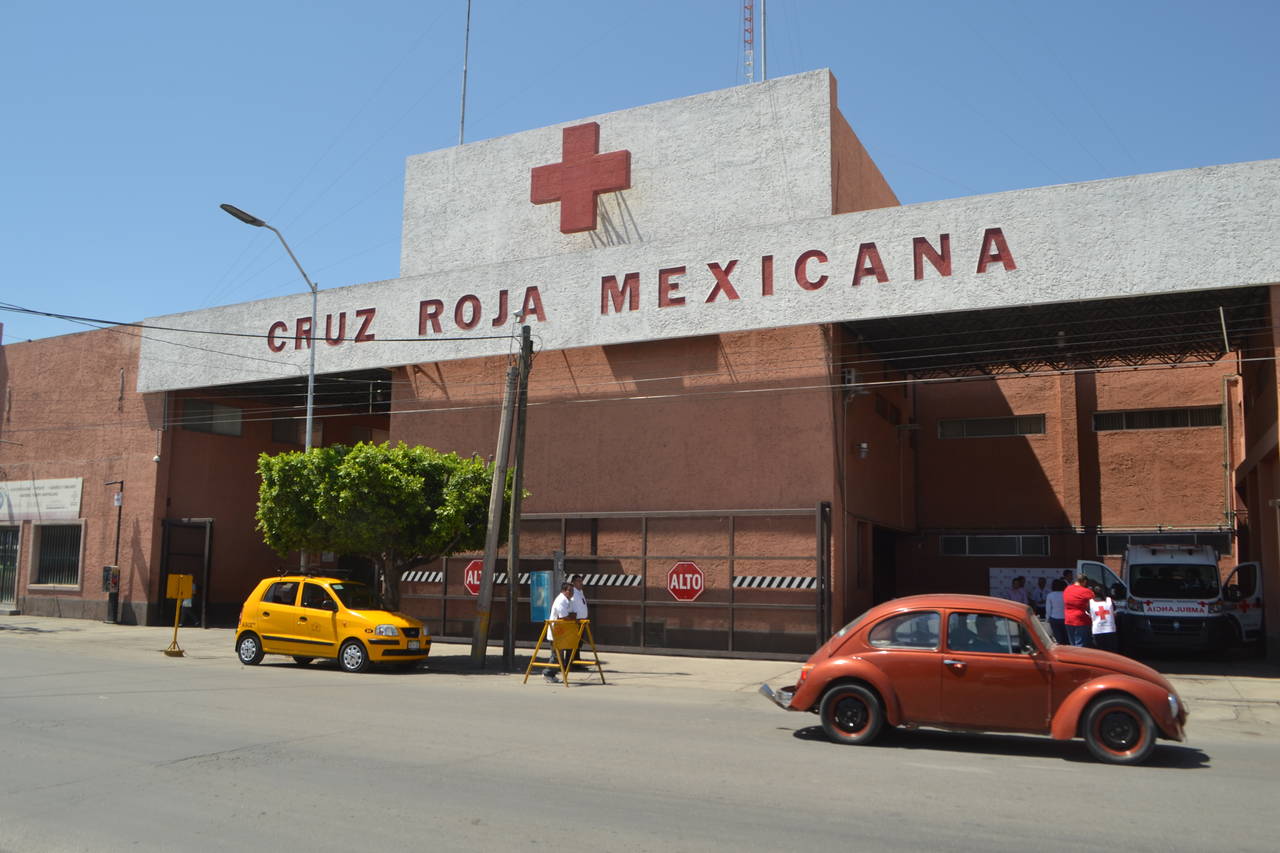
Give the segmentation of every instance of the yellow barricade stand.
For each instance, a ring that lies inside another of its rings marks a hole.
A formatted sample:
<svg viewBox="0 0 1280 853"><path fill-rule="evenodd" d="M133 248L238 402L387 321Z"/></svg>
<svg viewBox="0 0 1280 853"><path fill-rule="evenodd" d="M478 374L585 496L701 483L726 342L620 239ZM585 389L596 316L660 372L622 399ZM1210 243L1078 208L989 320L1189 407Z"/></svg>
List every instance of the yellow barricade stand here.
<svg viewBox="0 0 1280 853"><path fill-rule="evenodd" d="M175 621L173 639L169 647L164 650L165 656L178 657L184 656L184 651L179 647L177 639L179 623L182 609L181 604L182 600L192 597L194 575L184 574L174 574L168 576L167 581L166 597L175 601Z"/></svg>
<svg viewBox="0 0 1280 853"><path fill-rule="evenodd" d="M565 664L559 652L564 651L574 652L580 649L584 637L590 646L602 684L606 683L590 627L590 620L549 620L545 622L527 668L523 683L527 683L530 674L536 668L559 668L564 685L569 686L568 673L572 664L590 665L592 661L585 661L575 654L575 659ZM542 662L537 659L546 641L554 662Z"/></svg>

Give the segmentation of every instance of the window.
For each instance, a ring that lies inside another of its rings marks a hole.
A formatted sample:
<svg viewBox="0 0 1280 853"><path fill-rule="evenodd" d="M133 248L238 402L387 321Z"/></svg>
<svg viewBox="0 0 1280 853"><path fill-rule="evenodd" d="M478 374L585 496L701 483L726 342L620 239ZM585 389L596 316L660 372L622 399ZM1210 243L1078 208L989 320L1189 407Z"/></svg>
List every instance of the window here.
<svg viewBox="0 0 1280 853"><path fill-rule="evenodd" d="M271 421L272 437L273 442L304 446L305 419L293 418L280 418Z"/></svg>
<svg viewBox="0 0 1280 853"><path fill-rule="evenodd" d="M332 583L332 589L342 603L349 609L355 610L372 609L379 609L379 604L372 590L363 584L342 582Z"/></svg>
<svg viewBox="0 0 1280 853"><path fill-rule="evenodd" d="M181 424L184 429L230 436L240 436L242 432L242 417L240 409L213 403L208 401L191 399L184 399Z"/></svg>
<svg viewBox="0 0 1280 853"><path fill-rule="evenodd" d="M34 574L33 583L39 585L78 586L80 582L82 524L34 524L33 529Z"/></svg>
<svg viewBox="0 0 1280 853"><path fill-rule="evenodd" d="M1216 427L1222 425L1222 411L1220 406L1205 406L1203 407L1100 412L1094 414L1094 430L1101 431L1154 429L1192 427Z"/></svg>
<svg viewBox="0 0 1280 853"><path fill-rule="evenodd" d="M883 648L909 648L935 650L939 647L940 615L936 612L920 612L914 613L898 614L882 621L869 631L868 640L872 646Z"/></svg>
<svg viewBox="0 0 1280 853"><path fill-rule="evenodd" d="M1219 593L1219 571L1216 564L1134 564L1129 566L1130 594L1140 598L1192 599L1199 598L1216 598Z"/></svg>
<svg viewBox="0 0 1280 853"><path fill-rule="evenodd" d="M1229 555L1232 551L1232 534L1227 532L1186 532L1184 533L1129 533L1101 534L1097 536L1097 552L1099 556L1121 556L1128 545L1209 545L1215 548L1219 555Z"/></svg>
<svg viewBox="0 0 1280 853"><path fill-rule="evenodd" d="M305 583L301 603L302 607L336 612L338 608L332 598L324 588L316 584Z"/></svg>
<svg viewBox="0 0 1280 853"><path fill-rule="evenodd" d="M938 427L939 437L944 439L961 438L1021 436L1045 433L1045 416L1041 414L995 418L987 418L940 420Z"/></svg>
<svg viewBox="0 0 1280 853"><path fill-rule="evenodd" d="M1029 637L1024 633L1020 624L1013 620L992 614L955 612L948 615L947 650L986 653L1018 654L1025 648L1033 645Z"/></svg>
<svg viewBox="0 0 1280 853"><path fill-rule="evenodd" d="M940 553L947 556L1049 556L1049 536L1041 535L945 535L940 537Z"/></svg>
<svg viewBox="0 0 1280 853"><path fill-rule="evenodd" d="M298 586L297 582L282 582L274 582L263 597L263 602L287 605L294 605L296 600Z"/></svg>

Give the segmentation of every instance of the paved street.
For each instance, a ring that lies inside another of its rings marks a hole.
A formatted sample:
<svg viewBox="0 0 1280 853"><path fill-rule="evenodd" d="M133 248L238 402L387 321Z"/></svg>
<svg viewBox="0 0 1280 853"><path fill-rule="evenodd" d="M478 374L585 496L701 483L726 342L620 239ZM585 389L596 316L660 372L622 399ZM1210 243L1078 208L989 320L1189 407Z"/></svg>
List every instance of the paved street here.
<svg viewBox="0 0 1280 853"><path fill-rule="evenodd" d="M495 672L468 673L465 647L438 643L426 672L349 675L319 664L300 669L280 657L251 669L235 661L229 631L182 630L183 658L164 657L170 631L67 620L0 616L0 851L233 850L541 849L624 850L910 850L1115 849L1148 850L1273 850L1280 825L1273 808L1280 790L1280 670L1247 660L1223 668L1182 661L1176 682L1192 711L1188 744L1162 744L1146 767L1120 768L1096 764L1080 742L928 732L891 733L873 747L843 748L824 741L811 716L782 713L754 692L761 680L784 684L797 667L791 663L607 654L607 686L578 673L571 689Z"/></svg>

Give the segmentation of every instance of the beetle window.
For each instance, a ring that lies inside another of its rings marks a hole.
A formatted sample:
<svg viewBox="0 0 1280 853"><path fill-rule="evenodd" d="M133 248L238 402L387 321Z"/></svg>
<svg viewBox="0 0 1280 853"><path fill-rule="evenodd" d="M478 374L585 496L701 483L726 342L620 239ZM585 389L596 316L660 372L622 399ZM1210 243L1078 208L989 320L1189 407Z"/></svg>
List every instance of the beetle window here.
<svg viewBox="0 0 1280 853"><path fill-rule="evenodd" d="M954 651L1015 654L1020 653L1025 644L1030 646L1030 639L1023 631L1019 623L1005 617L982 613L955 612L949 615L947 649Z"/></svg>
<svg viewBox="0 0 1280 853"><path fill-rule="evenodd" d="M870 630L868 641L872 646L882 648L907 648L937 650L939 640L940 618L938 613L930 611L900 614L887 618Z"/></svg>
<svg viewBox="0 0 1280 853"><path fill-rule="evenodd" d="M294 605L296 600L298 586L298 582L276 582L271 586L263 597L265 602L287 605Z"/></svg>
<svg viewBox="0 0 1280 853"><path fill-rule="evenodd" d="M316 584L308 583L304 585L301 603L302 607L336 612L337 606L331 597L323 587Z"/></svg>

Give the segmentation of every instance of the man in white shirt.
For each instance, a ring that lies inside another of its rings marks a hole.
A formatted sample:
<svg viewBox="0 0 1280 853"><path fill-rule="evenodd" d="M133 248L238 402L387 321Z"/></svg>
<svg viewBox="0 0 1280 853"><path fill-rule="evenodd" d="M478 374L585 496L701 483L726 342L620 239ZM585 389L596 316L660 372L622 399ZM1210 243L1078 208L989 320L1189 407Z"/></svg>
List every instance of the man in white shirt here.
<svg viewBox="0 0 1280 853"><path fill-rule="evenodd" d="M574 574L571 578L571 582L574 590L573 597L573 603L575 607L575 611L579 619L588 619L588 609L587 602L583 589L583 575L579 574Z"/></svg>
<svg viewBox="0 0 1280 853"><path fill-rule="evenodd" d="M561 590L552 604L548 619L553 620L567 620L576 621L580 618L574 602L575 592L573 584L567 581L561 584ZM543 668L543 673L546 680L555 681L560 678L553 668ZM556 653L554 639L550 631L546 639L550 644L551 662L556 661ZM562 663L567 666L572 659L572 650L565 649L560 652Z"/></svg>
<svg viewBox="0 0 1280 853"><path fill-rule="evenodd" d="M1044 619L1045 613L1045 605L1047 596L1049 591L1046 585L1047 581L1045 577L1041 576L1037 578L1036 585L1028 588L1028 602L1033 608L1038 616Z"/></svg>

